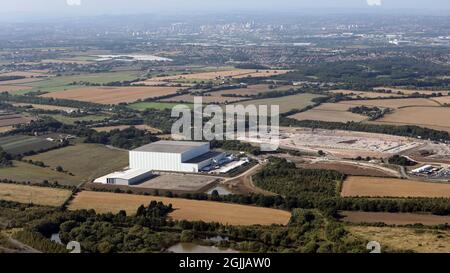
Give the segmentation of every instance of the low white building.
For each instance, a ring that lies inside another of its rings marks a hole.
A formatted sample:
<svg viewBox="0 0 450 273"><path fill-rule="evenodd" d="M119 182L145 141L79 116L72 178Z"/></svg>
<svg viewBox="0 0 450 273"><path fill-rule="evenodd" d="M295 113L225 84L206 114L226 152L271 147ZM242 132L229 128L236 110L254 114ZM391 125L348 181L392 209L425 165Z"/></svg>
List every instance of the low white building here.
<svg viewBox="0 0 450 273"><path fill-rule="evenodd" d="M153 175L151 170L137 169L130 169L123 171L119 172L115 172L99 178L94 181L94 183L108 184L115 185L131 185L139 183L148 179L152 177Z"/></svg>
<svg viewBox="0 0 450 273"><path fill-rule="evenodd" d="M159 141L141 147L134 150L130 151L129 155L130 159L130 169L148 169L158 171L189 172L198 172L205 167L219 161L225 157L225 154L220 152L211 151L209 142L174 141Z"/></svg>

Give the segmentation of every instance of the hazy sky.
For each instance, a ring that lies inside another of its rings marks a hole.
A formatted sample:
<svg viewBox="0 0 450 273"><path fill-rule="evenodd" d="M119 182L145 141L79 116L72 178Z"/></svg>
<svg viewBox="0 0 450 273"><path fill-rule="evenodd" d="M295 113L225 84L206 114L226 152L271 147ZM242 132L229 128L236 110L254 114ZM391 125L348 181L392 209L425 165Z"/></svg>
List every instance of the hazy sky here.
<svg viewBox="0 0 450 273"><path fill-rule="evenodd" d="M265 10L274 11L278 10L283 11L299 11L307 9L328 9L332 8L347 9L357 9L386 11L398 9L436 10L434 11L450 10L450 0L0 0L1 7L0 14L9 18L18 19L24 16L31 17L64 16L68 15L73 16L104 14L137 13L174 12L181 13L185 13L193 11L212 11L216 12L225 11L244 11L253 10L258 11Z"/></svg>

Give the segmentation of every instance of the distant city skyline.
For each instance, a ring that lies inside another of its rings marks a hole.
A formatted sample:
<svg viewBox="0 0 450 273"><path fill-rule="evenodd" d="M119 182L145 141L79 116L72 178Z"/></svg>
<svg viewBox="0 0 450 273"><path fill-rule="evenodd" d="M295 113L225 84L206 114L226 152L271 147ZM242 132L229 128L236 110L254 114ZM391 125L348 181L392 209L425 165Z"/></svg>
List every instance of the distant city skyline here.
<svg viewBox="0 0 450 273"><path fill-rule="evenodd" d="M262 11L281 12L285 11L296 12L331 9L342 11L348 10L348 12L363 11L389 12L396 11L407 13L415 13L419 12L430 13L436 12L440 15L450 14L450 0L429 0L425 1L413 0L319 0L312 1L306 0L163 0L49 0L15 0L2 3L0 15L9 20L19 20L37 18L53 18L58 17L115 14L156 13L184 14L191 12L209 12L246 11Z"/></svg>

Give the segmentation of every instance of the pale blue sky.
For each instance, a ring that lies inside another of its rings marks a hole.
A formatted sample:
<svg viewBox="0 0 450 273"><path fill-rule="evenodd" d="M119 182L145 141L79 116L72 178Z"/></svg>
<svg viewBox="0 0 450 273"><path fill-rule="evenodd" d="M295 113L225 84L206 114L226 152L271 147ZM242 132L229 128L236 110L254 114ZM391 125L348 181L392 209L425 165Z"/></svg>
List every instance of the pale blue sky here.
<svg viewBox="0 0 450 273"><path fill-rule="evenodd" d="M135 13L177 12L185 13L193 11L212 11L216 12L227 11L245 11L254 10L256 11L267 10L274 12L278 10L283 11L301 11L307 9L356 9L384 11L399 10L433 10L437 11L450 10L450 0L0 0L1 4L0 14L9 18L28 16L36 17L59 16L71 15L69 16L85 15ZM367 1L376 2L381 1L382 6L369 6ZM73 2L81 1L81 6L71 6L66 3L70 1Z"/></svg>

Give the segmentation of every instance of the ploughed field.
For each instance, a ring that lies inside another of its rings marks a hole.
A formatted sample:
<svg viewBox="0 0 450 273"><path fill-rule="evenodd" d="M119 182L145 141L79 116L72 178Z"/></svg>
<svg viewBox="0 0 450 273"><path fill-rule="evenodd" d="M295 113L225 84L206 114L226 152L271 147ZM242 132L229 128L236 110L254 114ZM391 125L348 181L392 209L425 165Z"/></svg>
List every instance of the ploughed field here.
<svg viewBox="0 0 450 273"><path fill-rule="evenodd" d="M134 214L140 205L147 205L152 201L162 202L167 205L171 203L175 210L169 216L176 220L182 220L212 222L218 222L223 224L238 225L268 225L275 224L286 225L290 218L291 214L286 211L267 208L207 201L190 200L186 199L126 194L103 192L83 191L78 193L69 206L70 210L85 209L93 209L100 213L105 213L109 212L116 213L123 209L129 214Z"/></svg>

